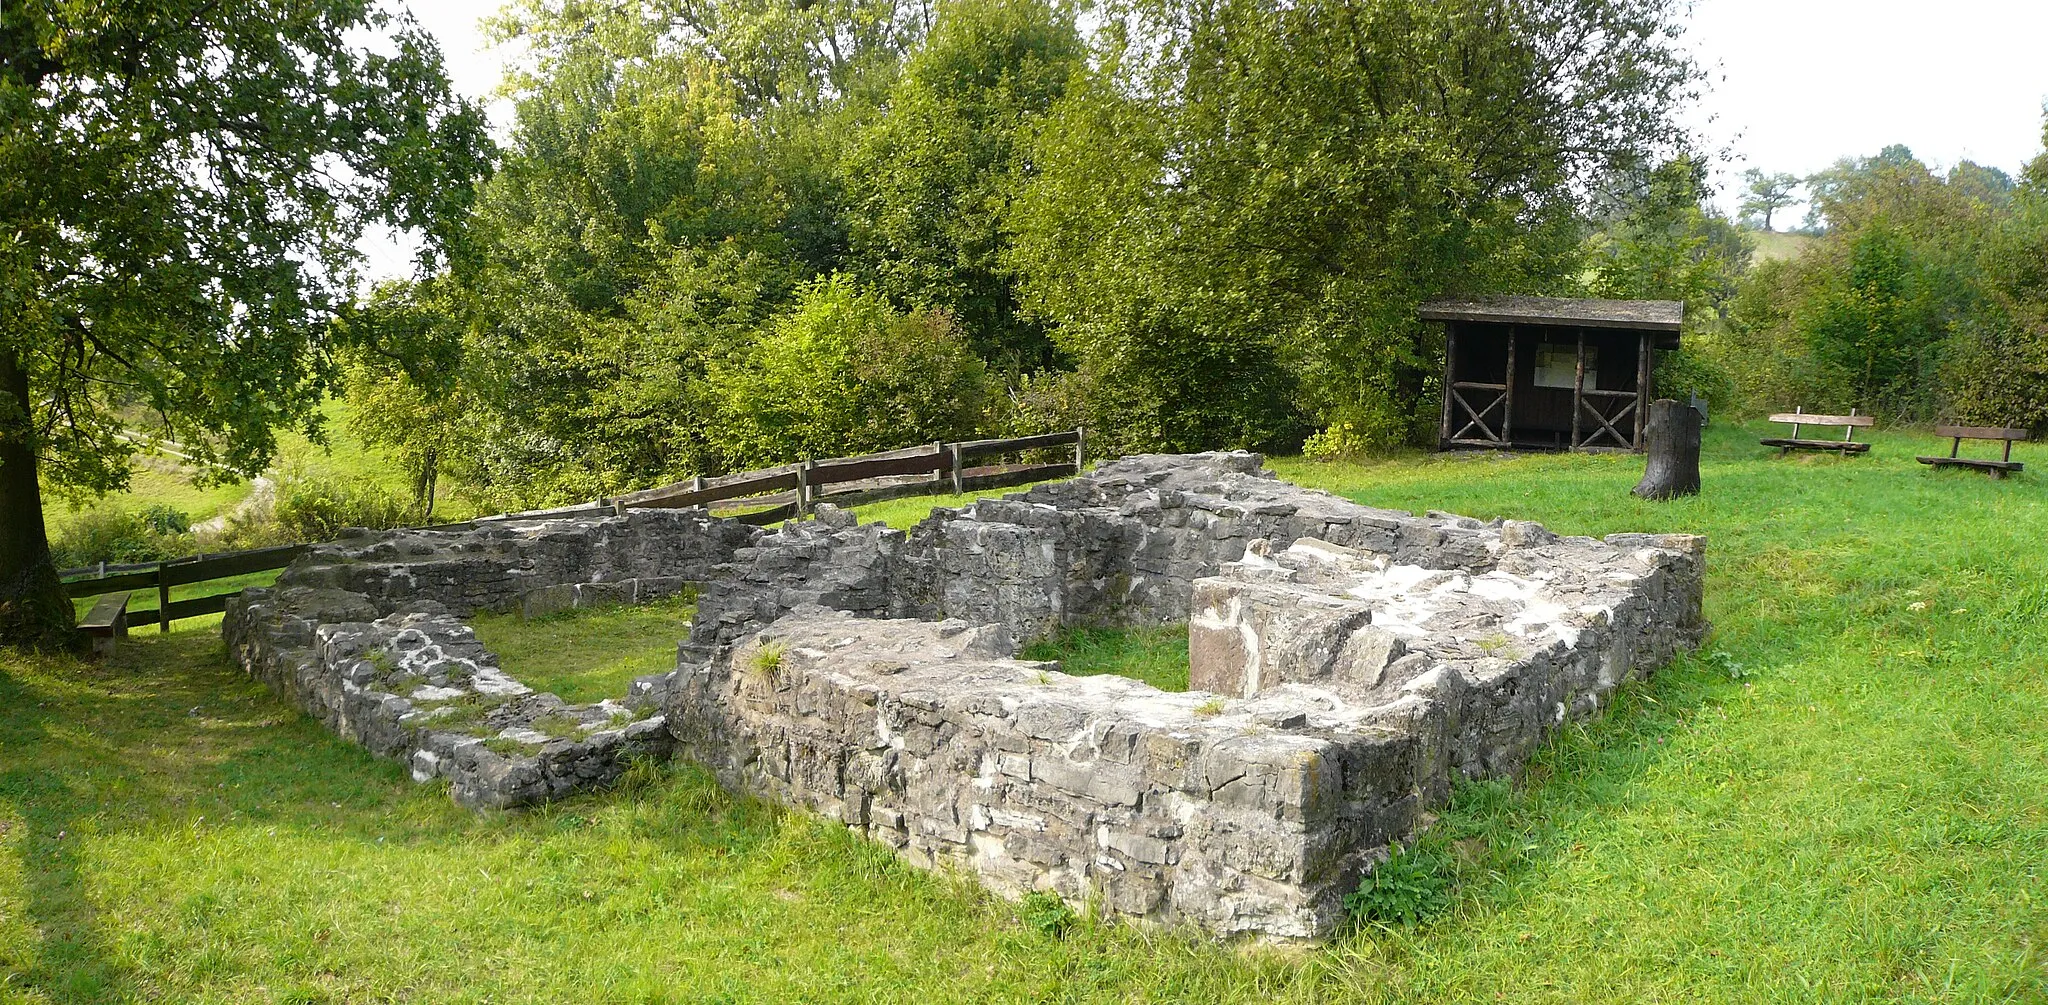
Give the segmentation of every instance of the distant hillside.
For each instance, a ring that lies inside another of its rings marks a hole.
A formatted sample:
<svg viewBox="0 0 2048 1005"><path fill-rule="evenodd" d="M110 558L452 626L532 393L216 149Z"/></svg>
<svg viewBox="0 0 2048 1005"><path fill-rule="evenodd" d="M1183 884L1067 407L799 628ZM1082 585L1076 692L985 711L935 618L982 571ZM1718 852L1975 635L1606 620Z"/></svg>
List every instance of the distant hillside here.
<svg viewBox="0 0 2048 1005"><path fill-rule="evenodd" d="M1780 259L1796 258L1816 239L1805 234L1764 231L1747 231L1748 236L1755 242L1754 260L1758 262Z"/></svg>

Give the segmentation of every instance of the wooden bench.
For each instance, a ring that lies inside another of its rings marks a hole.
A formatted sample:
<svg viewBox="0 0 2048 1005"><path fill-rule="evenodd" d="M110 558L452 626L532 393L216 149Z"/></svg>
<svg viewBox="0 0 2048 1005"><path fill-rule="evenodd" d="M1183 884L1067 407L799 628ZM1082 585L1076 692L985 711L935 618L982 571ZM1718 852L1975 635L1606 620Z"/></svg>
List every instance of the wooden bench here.
<svg viewBox="0 0 2048 1005"><path fill-rule="evenodd" d="M1847 454L1868 452L1870 443L1854 441L1853 436L1856 429L1874 427L1874 417L1859 416L1853 407L1848 415L1809 414L1797 409L1792 413L1780 413L1769 416L1769 421L1792 424L1792 437L1769 437L1759 440L1762 445L1780 447L1781 456L1794 449L1824 450ZM1842 427L1845 433L1842 440L1801 438L1800 433L1803 425Z"/></svg>
<svg viewBox="0 0 2048 1005"><path fill-rule="evenodd" d="M103 656L113 652L117 641L128 636L127 604L131 594L126 591L102 596L77 626L78 630L90 638L92 655Z"/></svg>
<svg viewBox="0 0 2048 1005"><path fill-rule="evenodd" d="M2011 461L2012 442L2029 440L2028 430L1997 427L1936 426L1935 434L1952 438L1951 454L1945 457L1915 457L1918 462L1935 467L1965 467L1983 471L1995 477L2003 478L2011 472L2023 470L2023 463ZM2004 441L2004 452L2001 460L1958 457L1961 442L1966 439Z"/></svg>

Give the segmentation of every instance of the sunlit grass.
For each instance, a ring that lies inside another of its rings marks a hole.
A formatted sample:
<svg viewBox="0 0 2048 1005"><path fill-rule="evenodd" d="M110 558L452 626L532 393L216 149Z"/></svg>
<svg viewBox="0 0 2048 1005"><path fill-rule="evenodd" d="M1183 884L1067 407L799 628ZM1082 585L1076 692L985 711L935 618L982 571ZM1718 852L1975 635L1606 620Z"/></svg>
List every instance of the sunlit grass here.
<svg viewBox="0 0 2048 1005"><path fill-rule="evenodd" d="M574 704L623 697L633 678L675 669L678 643L687 639L695 602L689 597L678 597L638 606L618 606L572 611L527 621L516 614L486 614L471 619L479 640L500 658L503 670L538 691L551 692Z"/></svg>
<svg viewBox="0 0 2048 1005"><path fill-rule="evenodd" d="M1122 630L1076 629L1028 646L1019 655L1024 660L1060 660L1062 672L1077 676L1111 673L1140 680L1164 691L1179 692L1189 688L1188 631L1183 625L1162 628Z"/></svg>

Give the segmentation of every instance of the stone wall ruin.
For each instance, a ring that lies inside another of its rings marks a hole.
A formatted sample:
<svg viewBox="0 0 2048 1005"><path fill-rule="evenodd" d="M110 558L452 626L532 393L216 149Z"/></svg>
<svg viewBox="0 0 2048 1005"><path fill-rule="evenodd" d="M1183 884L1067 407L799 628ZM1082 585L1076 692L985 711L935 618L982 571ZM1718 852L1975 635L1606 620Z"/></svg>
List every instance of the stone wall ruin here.
<svg viewBox="0 0 2048 1005"><path fill-rule="evenodd" d="M346 735L413 764L417 779L448 778L459 801L492 807L534 801L610 780L629 757L675 752L708 765L727 787L810 809L888 844L917 864L968 869L1005 894L1041 889L1097 901L1119 915L1228 935L1316 938L1341 922L1341 897L1393 842L1411 836L1459 777L1512 776L1552 729L1598 711L1613 689L1699 641L1704 539L1683 535L1555 536L1538 525L1383 511L1279 481L1245 453L1122 458L1084 476L934 514L905 533L821 505L817 519L764 533L691 511L533 522L466 534L372 536L321 549L231 609L226 630L241 660ZM458 620L473 610L555 606L671 590L700 583L696 616L673 673L640 680L622 701L570 707L507 679ZM1192 691L1173 694L1121 677L1076 677L1014 657L1019 643L1068 627L1188 624ZM490 706L486 721L438 729L463 704Z"/></svg>
<svg viewBox="0 0 2048 1005"><path fill-rule="evenodd" d="M665 756L673 744L658 708L629 696L575 705L508 677L463 620L478 611L547 612L600 600L639 602L674 594L705 580L740 547L759 538L759 530L694 511L648 510L613 516L498 521L471 530L364 532L310 550L282 574L274 588L248 590L230 600L222 625L231 653L244 668L335 731L379 755L407 761L416 782L445 778L455 799L466 806L501 808L543 801L615 780L635 758Z"/></svg>

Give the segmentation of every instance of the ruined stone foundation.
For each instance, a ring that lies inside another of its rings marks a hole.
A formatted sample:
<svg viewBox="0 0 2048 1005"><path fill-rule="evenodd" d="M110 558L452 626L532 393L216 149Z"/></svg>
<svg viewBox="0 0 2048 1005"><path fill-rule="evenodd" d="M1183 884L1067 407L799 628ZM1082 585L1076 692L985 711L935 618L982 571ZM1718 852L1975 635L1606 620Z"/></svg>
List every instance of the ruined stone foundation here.
<svg viewBox="0 0 2048 1005"><path fill-rule="evenodd" d="M1316 938L1341 923L1341 895L1447 798L1452 778L1512 776L1551 729L1599 710L1612 690L1699 641L1704 539L1687 535L1560 538L1537 525L1379 511L1277 481L1242 454L1127 458L1076 480L937 514L907 534L854 525L841 514L765 537L716 570L677 675L656 683L682 753L710 765L729 786L836 818L923 865L964 868L1007 894L1043 889L1098 902L1118 915L1232 935ZM1192 691L1172 695L1122 677L1068 677L1054 665L1013 660L1014 640L1077 625L1181 622L1190 629Z"/></svg>

